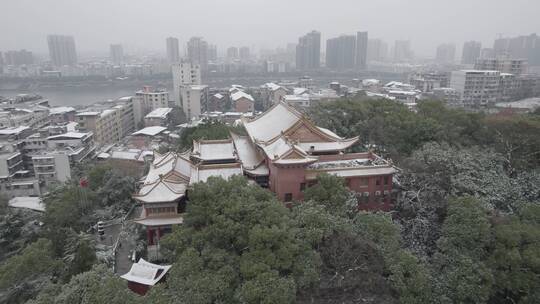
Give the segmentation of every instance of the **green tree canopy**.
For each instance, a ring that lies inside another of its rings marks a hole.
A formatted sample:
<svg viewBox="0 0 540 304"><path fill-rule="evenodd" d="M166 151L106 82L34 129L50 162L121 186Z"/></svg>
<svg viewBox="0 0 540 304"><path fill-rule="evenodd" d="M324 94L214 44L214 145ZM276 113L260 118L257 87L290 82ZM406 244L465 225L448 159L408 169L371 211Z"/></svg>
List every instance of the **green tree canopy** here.
<svg viewBox="0 0 540 304"><path fill-rule="evenodd" d="M190 192L190 200L183 225L176 228L162 243L164 247L169 249L171 260L175 262L168 280L169 286L174 286L174 293L181 300L188 303L213 303L217 302L236 303L293 303L297 289L313 284L318 278L318 260L317 255L306 242L295 235L289 211L269 192L257 186L250 185L244 177L235 177L228 181L218 178L210 178L207 183L196 184ZM263 286L274 286L269 290Z"/></svg>

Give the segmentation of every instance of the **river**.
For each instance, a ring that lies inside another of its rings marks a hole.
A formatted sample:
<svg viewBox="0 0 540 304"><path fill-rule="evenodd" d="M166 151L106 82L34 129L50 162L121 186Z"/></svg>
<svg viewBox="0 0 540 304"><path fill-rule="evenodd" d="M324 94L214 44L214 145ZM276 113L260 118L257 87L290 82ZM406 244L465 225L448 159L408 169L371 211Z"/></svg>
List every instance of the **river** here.
<svg viewBox="0 0 540 304"><path fill-rule="evenodd" d="M49 100L50 106L83 106L98 102L126 96L131 96L145 85L162 88L164 87L172 93L172 79L150 79L144 80L118 81L113 83L108 81L99 82L81 81L61 83L51 83L36 81L34 84L35 90L21 89L24 87L33 87L31 86L24 86L24 81L20 83L15 83L11 86L0 86L0 96L9 97L13 97L18 94L29 93L33 93L38 94ZM263 75L242 75L238 76L222 75L220 76L216 75L203 79L203 83L211 87L224 88L230 87L233 84L240 84L246 86L259 86L269 81L277 82L282 81L289 82L298 80L298 75L277 76ZM327 87L331 81L338 81L343 84L350 85L351 79L356 78L375 78L383 81L398 80L402 80L404 75L388 73L376 73L369 75L362 75L363 77L353 74L326 74L322 73L314 76L314 84L320 87ZM18 85L19 89L15 89Z"/></svg>
<svg viewBox="0 0 540 304"><path fill-rule="evenodd" d="M80 88L66 87L44 88L38 89L34 91L6 90L0 90L0 96L9 97L17 96L17 94L32 93L38 94L49 100L49 104L52 106L83 106L98 102L121 97L134 95L135 91L142 89L138 86L133 86L132 88L126 87L104 87L94 88L84 87Z"/></svg>

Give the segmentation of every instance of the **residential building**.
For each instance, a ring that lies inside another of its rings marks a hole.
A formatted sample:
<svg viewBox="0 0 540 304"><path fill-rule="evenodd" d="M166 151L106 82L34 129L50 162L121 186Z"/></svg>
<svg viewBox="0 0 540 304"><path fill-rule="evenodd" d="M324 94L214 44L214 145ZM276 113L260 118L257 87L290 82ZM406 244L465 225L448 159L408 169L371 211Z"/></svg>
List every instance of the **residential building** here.
<svg viewBox="0 0 540 304"><path fill-rule="evenodd" d="M454 89L444 87L446 88L434 88L431 93L430 97L433 99L444 101L446 105L453 107L462 107L461 100L459 93Z"/></svg>
<svg viewBox="0 0 540 304"><path fill-rule="evenodd" d="M395 41L394 50L394 61L399 62L409 61L413 59L413 53L411 49L411 45L410 41L406 40L397 40Z"/></svg>
<svg viewBox="0 0 540 304"><path fill-rule="evenodd" d="M436 61L439 63L445 64L449 64L454 63L455 59L455 54L456 48L454 44L442 44L437 47L436 56Z"/></svg>
<svg viewBox="0 0 540 304"><path fill-rule="evenodd" d="M73 36L57 35L48 35L47 38L50 58L54 66L59 67L66 65L71 66L76 65L77 61L77 56L74 37Z"/></svg>
<svg viewBox="0 0 540 304"><path fill-rule="evenodd" d="M99 104L94 104L83 111L76 114L76 121L81 132L92 132L94 135L94 141L99 145L112 144L121 140L126 136L130 134L135 130L136 124L134 102L132 98L122 98L116 101Z"/></svg>
<svg viewBox="0 0 540 304"><path fill-rule="evenodd" d="M300 36L298 44L296 47L296 70L312 70L320 68L320 64L321 32L313 31L301 37Z"/></svg>
<svg viewBox="0 0 540 304"><path fill-rule="evenodd" d="M173 85L174 97L172 98L177 106L182 107L181 91L182 87L193 85L202 85L201 76L201 69L199 64L195 64L191 62L183 62L172 65Z"/></svg>
<svg viewBox="0 0 540 304"><path fill-rule="evenodd" d="M170 119L170 115L173 109L171 108L156 108L145 116L144 119L145 127L158 126L163 126L165 127L169 125Z"/></svg>
<svg viewBox="0 0 540 304"><path fill-rule="evenodd" d="M215 92L213 92L208 94L211 94L207 107L207 111L210 112L214 112L218 111L221 112L227 109L227 103L229 99L225 94L226 93L219 92L212 94Z"/></svg>
<svg viewBox="0 0 540 304"><path fill-rule="evenodd" d="M443 72L417 72L409 75L409 83L419 90L423 92L430 92L437 88L446 88L449 86L450 74Z"/></svg>
<svg viewBox="0 0 540 304"><path fill-rule="evenodd" d="M521 59L511 58L507 56L500 56L496 58L482 58L477 60L475 64L474 68L478 70L494 70L498 71L502 73L508 73L516 75L526 74L528 65L526 59Z"/></svg>
<svg viewBox="0 0 540 304"><path fill-rule="evenodd" d="M495 58L495 52L493 48L482 48L480 55L480 58Z"/></svg>
<svg viewBox="0 0 540 304"><path fill-rule="evenodd" d="M368 41L367 56L367 61L385 61L388 57L388 44L382 40L380 39L369 39Z"/></svg>
<svg viewBox="0 0 540 304"><path fill-rule="evenodd" d="M208 63L208 42L204 41L202 37L192 37L187 44L188 59L191 63L199 65L202 71L207 71Z"/></svg>
<svg viewBox="0 0 540 304"><path fill-rule="evenodd" d="M513 101L517 99L519 87L520 83L516 76L516 75L508 73L501 73L500 75L499 92L499 96L498 101L503 102L508 102Z"/></svg>
<svg viewBox="0 0 540 304"><path fill-rule="evenodd" d="M343 35L336 38L328 39L326 45L326 67L331 69L342 70L351 70L355 69L355 61L357 56L356 47L356 37L353 35Z"/></svg>
<svg viewBox="0 0 540 304"><path fill-rule="evenodd" d="M217 47L215 44L210 44L208 47L208 53L207 57L210 62L214 62L215 63L217 61L218 55L217 56L218 52Z"/></svg>
<svg viewBox="0 0 540 304"><path fill-rule="evenodd" d="M365 70L367 67L367 63L368 41L368 32L357 32L356 39L356 55L355 62L357 70Z"/></svg>
<svg viewBox="0 0 540 304"><path fill-rule="evenodd" d="M227 50L227 59L231 60L238 59L239 57L239 51L237 47L229 47Z"/></svg>
<svg viewBox="0 0 540 304"><path fill-rule="evenodd" d="M5 65L19 66L22 65L29 65L34 63L34 60L32 52L22 49L23 50L15 51L9 51L5 52L4 56L5 58ZM1 58L1 53L0 56Z"/></svg>
<svg viewBox="0 0 540 304"><path fill-rule="evenodd" d="M181 107L185 114L187 119L190 120L193 118L197 118L205 111L208 101L209 95L209 91L208 86L204 85L185 85L180 88Z"/></svg>
<svg viewBox="0 0 540 304"><path fill-rule="evenodd" d="M250 59L251 57L250 52L250 48L246 46L239 48L239 56L240 60L246 61Z"/></svg>
<svg viewBox="0 0 540 304"><path fill-rule="evenodd" d="M296 108L296 109L309 108L311 105L311 101L310 96L307 92L299 95L287 95L283 96L281 101L279 102L283 102L287 104Z"/></svg>
<svg viewBox="0 0 540 304"><path fill-rule="evenodd" d="M112 63L116 65L120 65L124 63L124 55L123 48L121 44L111 44L110 47L110 59Z"/></svg>
<svg viewBox="0 0 540 304"><path fill-rule="evenodd" d="M251 95L246 93L242 91L237 91L233 93L232 93L230 97L234 107L235 111L240 113L253 112L254 110L254 99Z"/></svg>
<svg viewBox="0 0 540 304"><path fill-rule="evenodd" d="M76 111L74 107L61 106L63 107L58 107L50 108L49 111L49 119L51 123L55 124L59 124L76 121L75 120Z"/></svg>
<svg viewBox="0 0 540 304"><path fill-rule="evenodd" d="M466 64L471 65L476 63L477 59L479 59L481 55L482 46L481 42L477 41L469 41L464 43L463 48L461 62L462 64Z"/></svg>
<svg viewBox="0 0 540 304"><path fill-rule="evenodd" d="M494 56L508 56L512 58L521 58L526 59L531 66L540 66L540 37L536 34L532 34L527 36L521 36L510 38L502 38L495 40L493 50L494 48Z"/></svg>
<svg viewBox="0 0 540 304"><path fill-rule="evenodd" d="M6 179L15 177L18 173L24 170L23 161L23 156L21 152L17 148L12 145L5 145L0 148L0 179Z"/></svg>
<svg viewBox="0 0 540 304"><path fill-rule="evenodd" d="M133 148L129 148L124 146L115 146L109 151L100 153L97 157L97 161L105 162L107 163L116 170L120 171L123 175L130 176L138 179L145 174L145 164L150 163L153 156L153 151Z"/></svg>
<svg viewBox="0 0 540 304"><path fill-rule="evenodd" d="M43 182L48 186L58 182L64 183L71 179L71 170L69 157L67 153L54 151L47 151L39 155L32 156L33 167L35 175L38 180Z"/></svg>
<svg viewBox="0 0 540 304"><path fill-rule="evenodd" d="M39 128L44 126L49 123L49 108L44 106L38 105L21 105L16 107L12 106L1 107L0 118L0 127L13 127L26 126L34 128Z"/></svg>
<svg viewBox="0 0 540 304"><path fill-rule="evenodd" d="M176 63L180 62L179 43L178 39L174 37L168 37L166 40L167 59L169 63Z"/></svg>
<svg viewBox="0 0 540 304"><path fill-rule="evenodd" d="M462 106L473 108L483 107L494 104L499 100L500 88L500 72L495 70L463 70L459 71L454 71L451 75L450 88L454 89L460 95Z"/></svg>
<svg viewBox="0 0 540 304"><path fill-rule="evenodd" d="M155 89L146 85L142 90L136 92L133 98L134 108L135 113L134 113L136 124L140 123L145 115L156 109L161 108L169 108L169 99L170 99L168 91L161 89Z"/></svg>
<svg viewBox="0 0 540 304"><path fill-rule="evenodd" d="M288 92L288 90L281 86L274 83L265 83L261 88L261 94L262 102L264 109L268 109L273 105L279 103Z"/></svg>

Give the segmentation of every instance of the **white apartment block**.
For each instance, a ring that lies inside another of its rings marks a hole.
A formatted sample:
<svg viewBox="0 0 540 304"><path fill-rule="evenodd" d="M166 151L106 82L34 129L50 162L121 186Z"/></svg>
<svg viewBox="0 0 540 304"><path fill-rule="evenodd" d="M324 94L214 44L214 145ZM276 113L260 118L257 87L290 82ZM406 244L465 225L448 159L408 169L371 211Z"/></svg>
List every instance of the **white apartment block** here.
<svg viewBox="0 0 540 304"><path fill-rule="evenodd" d="M500 92L501 73L499 71L491 70L463 70L452 72L451 76L450 87L460 94L461 103L466 107L477 107L491 105L495 103L499 100Z"/></svg>
<svg viewBox="0 0 540 304"><path fill-rule="evenodd" d="M146 87L144 89L136 92L135 98L137 98L140 100L140 104L149 111L151 111L155 109L160 108L168 107L169 101L169 94L167 91L158 89L156 90Z"/></svg>
<svg viewBox="0 0 540 304"><path fill-rule="evenodd" d="M94 141L100 145L116 143L126 136L132 133L135 129L136 125L134 104L132 99L126 100L123 99L116 103L103 106L104 105L96 105L85 111L76 114L76 121L79 125L79 130L82 132L92 132L94 135Z"/></svg>
<svg viewBox="0 0 540 304"><path fill-rule="evenodd" d="M180 63L174 64L172 66L173 81L174 91L174 97L172 98L177 106L182 107L181 94L181 88L186 86L197 85L201 85L202 81L201 76L201 69L199 64L195 64L190 62L184 62Z"/></svg>
<svg viewBox="0 0 540 304"><path fill-rule="evenodd" d="M34 172L37 179L44 182L48 184L56 182L64 182L68 181L71 177L71 171L70 162L68 154L63 151L61 152L54 151L50 152L44 152L43 154L39 155L32 156L32 160L33 164Z"/></svg>
<svg viewBox="0 0 540 304"><path fill-rule="evenodd" d="M194 118L198 118L206 107L208 101L209 91L208 86L204 85L190 85L188 86L182 86L180 90L181 102L181 107L185 114L187 119L190 120Z"/></svg>

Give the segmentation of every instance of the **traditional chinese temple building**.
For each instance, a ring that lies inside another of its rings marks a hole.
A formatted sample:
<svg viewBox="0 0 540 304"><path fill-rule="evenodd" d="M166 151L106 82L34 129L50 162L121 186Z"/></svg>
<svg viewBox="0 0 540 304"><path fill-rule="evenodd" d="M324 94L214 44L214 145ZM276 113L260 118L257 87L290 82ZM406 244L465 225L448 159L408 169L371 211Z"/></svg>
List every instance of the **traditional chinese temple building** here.
<svg viewBox="0 0 540 304"><path fill-rule="evenodd" d="M169 265L163 266L155 264L148 262L141 258L138 262L133 264L129 272L121 276L124 279L128 281L128 288L134 292L140 295L145 295L151 287L158 283L163 282L168 271L172 267Z"/></svg>
<svg viewBox="0 0 540 304"><path fill-rule="evenodd" d="M137 222L147 227L149 252L152 246L159 245L159 238L171 229L171 225L183 223L181 214L185 209L187 190L192 183L205 182L210 176L219 176L226 179L234 175L244 175L263 187L267 187L284 203L303 199L303 190L316 183L318 174L326 173L343 177L349 188L357 194L358 209L387 210L392 209L392 177L396 171L391 163L370 152L360 153L346 153L346 150L358 142L358 137L350 138L343 138L327 129L318 127L300 112L282 102L255 118L241 118L247 134L243 136L232 134L229 140L203 140L194 142L192 151L181 153L156 154L138 194L133 197L143 205L143 211Z"/></svg>

